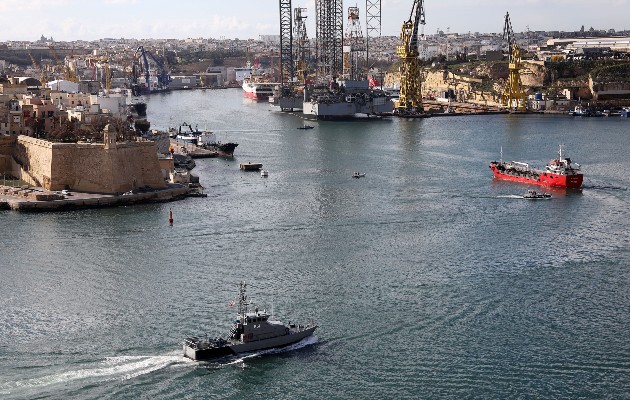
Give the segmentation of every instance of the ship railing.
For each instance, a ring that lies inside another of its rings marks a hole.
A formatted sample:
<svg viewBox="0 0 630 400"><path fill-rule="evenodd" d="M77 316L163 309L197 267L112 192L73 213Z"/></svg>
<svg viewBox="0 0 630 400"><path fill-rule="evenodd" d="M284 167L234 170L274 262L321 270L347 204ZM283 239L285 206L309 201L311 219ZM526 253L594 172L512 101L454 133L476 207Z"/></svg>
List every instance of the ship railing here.
<svg viewBox="0 0 630 400"><path fill-rule="evenodd" d="M199 342L199 338L197 337L189 337L184 340L184 344L189 347L193 349L198 349Z"/></svg>

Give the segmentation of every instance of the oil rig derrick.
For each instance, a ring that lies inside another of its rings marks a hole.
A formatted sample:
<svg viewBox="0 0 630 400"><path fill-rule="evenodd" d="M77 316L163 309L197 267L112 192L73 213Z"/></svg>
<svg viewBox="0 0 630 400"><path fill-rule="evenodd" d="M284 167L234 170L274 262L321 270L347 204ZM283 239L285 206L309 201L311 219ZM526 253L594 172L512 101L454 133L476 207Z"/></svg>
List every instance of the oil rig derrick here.
<svg viewBox="0 0 630 400"><path fill-rule="evenodd" d="M316 0L316 46L317 68L317 75L320 80L326 81L332 77L336 77L340 75L342 71L343 29L343 7L342 0Z"/></svg>
<svg viewBox="0 0 630 400"><path fill-rule="evenodd" d="M344 39L343 54L343 78L353 80L365 79L366 55L367 48L365 39L364 39L361 27L358 7L348 7L348 13L346 31Z"/></svg>
<svg viewBox="0 0 630 400"><path fill-rule="evenodd" d="M366 0L366 63L368 74L371 68L369 51L370 49L370 37L381 37L381 0Z"/></svg>
<svg viewBox="0 0 630 400"><path fill-rule="evenodd" d="M395 115L408 117L424 115L421 92L423 76L420 70L419 59L418 33L420 25L425 25L425 17L423 0L414 0L409 19L403 23L400 36L401 43L397 48L397 53L401 62L400 71L401 75L400 80L400 92L399 101L394 111Z"/></svg>
<svg viewBox="0 0 630 400"><path fill-rule="evenodd" d="M293 29L292 17L291 0L280 0L280 61L281 65L280 78L280 82L284 84L294 81L295 75L295 70L293 60L293 36L292 27Z"/></svg>
<svg viewBox="0 0 630 400"><path fill-rule="evenodd" d="M522 51L516 41L509 16L509 13L506 13L504 22L503 39L507 40L508 46L509 73L505 88L502 97L502 105L506 108L520 112L526 112L526 96L522 85L521 76L521 71L525 69L521 63Z"/></svg>

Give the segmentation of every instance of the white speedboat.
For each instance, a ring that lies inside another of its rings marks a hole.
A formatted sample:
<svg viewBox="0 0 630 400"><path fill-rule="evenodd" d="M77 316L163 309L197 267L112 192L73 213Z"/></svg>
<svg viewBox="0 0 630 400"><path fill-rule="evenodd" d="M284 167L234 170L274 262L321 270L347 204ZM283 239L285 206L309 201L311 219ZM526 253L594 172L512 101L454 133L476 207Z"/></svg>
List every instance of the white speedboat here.
<svg viewBox="0 0 630 400"><path fill-rule="evenodd" d="M549 199L553 196L549 193L539 193L534 190L528 190L522 197L525 199L533 200L542 199Z"/></svg>

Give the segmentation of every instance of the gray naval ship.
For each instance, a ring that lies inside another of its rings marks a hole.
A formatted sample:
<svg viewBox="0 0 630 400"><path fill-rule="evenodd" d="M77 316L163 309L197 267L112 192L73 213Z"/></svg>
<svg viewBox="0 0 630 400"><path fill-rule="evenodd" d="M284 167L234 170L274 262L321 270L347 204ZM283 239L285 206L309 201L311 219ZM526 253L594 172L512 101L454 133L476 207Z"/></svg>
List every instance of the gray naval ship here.
<svg viewBox="0 0 630 400"><path fill-rule="evenodd" d="M270 316L265 310L261 311L257 308L251 313L248 308L250 304L247 299L245 282L241 282L237 318L227 338L203 338L194 336L186 338L183 345L184 356L194 360L207 360L242 353L252 352L267 349L284 347L298 342L312 334L318 326L313 323L302 325L290 324L285 326L282 322L269 320Z"/></svg>

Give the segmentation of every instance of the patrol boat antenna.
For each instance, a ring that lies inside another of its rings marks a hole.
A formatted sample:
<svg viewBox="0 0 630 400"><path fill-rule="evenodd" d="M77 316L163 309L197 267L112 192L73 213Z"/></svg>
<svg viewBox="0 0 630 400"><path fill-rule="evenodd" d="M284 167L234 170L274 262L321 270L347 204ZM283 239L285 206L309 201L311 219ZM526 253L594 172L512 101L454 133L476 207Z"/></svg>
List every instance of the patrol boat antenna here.
<svg viewBox="0 0 630 400"><path fill-rule="evenodd" d="M247 300L246 289L247 284L243 281L241 281L240 285L239 304L238 313L241 319L241 321L245 321L245 316L248 311L248 307L249 303Z"/></svg>

